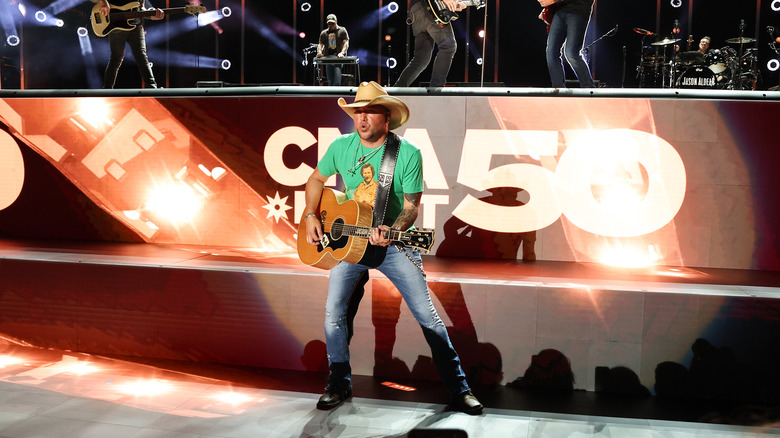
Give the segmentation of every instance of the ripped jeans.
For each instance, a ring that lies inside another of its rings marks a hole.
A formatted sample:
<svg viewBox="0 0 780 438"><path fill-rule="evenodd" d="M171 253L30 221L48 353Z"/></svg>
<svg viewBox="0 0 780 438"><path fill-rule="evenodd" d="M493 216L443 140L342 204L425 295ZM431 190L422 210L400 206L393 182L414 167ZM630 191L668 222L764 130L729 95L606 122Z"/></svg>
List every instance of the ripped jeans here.
<svg viewBox="0 0 780 438"><path fill-rule="evenodd" d="M418 251L406 248L401 251L392 245L387 248L387 254L384 261L377 269L385 275L397 288L417 321L420 325L424 336L430 347L434 363L451 399L470 390L460 363L459 357L451 343L445 326L433 305L422 268L422 260ZM325 333L330 370L327 390L344 391L351 388L351 370L349 363L348 305L355 285L364 270L370 269L363 265L341 262L331 270L326 308Z"/></svg>

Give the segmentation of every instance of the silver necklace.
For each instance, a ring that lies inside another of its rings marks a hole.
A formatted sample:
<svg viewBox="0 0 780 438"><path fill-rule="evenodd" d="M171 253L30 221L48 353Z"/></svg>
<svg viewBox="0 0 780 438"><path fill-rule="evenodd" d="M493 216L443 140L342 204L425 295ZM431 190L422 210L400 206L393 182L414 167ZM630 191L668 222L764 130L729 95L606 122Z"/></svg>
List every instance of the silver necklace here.
<svg viewBox="0 0 780 438"><path fill-rule="evenodd" d="M362 167L364 163L368 161L372 157L381 149L385 146L387 140L385 140L381 146L374 148L359 158L357 158L358 150L363 148L363 146L361 142L355 150L353 158L353 166L349 170L349 174L355 175L358 168Z"/></svg>

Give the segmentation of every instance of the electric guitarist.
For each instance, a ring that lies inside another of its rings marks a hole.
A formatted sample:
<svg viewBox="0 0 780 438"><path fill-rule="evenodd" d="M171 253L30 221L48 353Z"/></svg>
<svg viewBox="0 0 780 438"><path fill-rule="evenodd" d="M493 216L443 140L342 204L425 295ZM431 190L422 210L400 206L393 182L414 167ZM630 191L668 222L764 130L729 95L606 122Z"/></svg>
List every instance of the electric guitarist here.
<svg viewBox="0 0 780 438"><path fill-rule="evenodd" d="M546 52L546 59L552 85L555 88L566 88L565 72L563 67L562 52L565 44L565 56L567 61L576 75L581 88L595 88L595 83L592 78L587 62L581 54L594 0L537 0L544 9L538 18L548 22L548 32ZM550 16L553 11L554 15Z"/></svg>
<svg viewBox="0 0 780 438"><path fill-rule="evenodd" d="M114 88L118 72L124 58L125 45L129 45L137 65L144 84L147 88L157 88L157 84L147 55L145 35L141 18L128 20L128 24L133 26L131 30L116 30L109 33L110 59L105 71L103 88ZM100 6L99 14L108 19L112 8L107 0L97 0ZM155 20L162 20L166 13L161 9L156 9L154 14L150 19ZM146 10L149 0L138 0L138 10Z"/></svg>
<svg viewBox="0 0 780 438"><path fill-rule="evenodd" d="M301 219L307 245L320 245L323 238L322 218L318 209L325 184L331 176L340 175L348 195L352 198L368 176L376 179L376 193L374 200L374 226L367 242L383 256L370 266L361 263L339 262L330 271L324 325L330 373L325 391L316 403L322 411L336 408L352 396L351 367L349 361L350 313L356 288L370 267L375 267L395 285L421 327L429 344L434 362L446 387L453 408L471 414L479 414L483 407L471 392L457 354L452 346L445 326L432 303L419 251L391 245L390 230L405 231L412 227L418 215L423 188L422 153L416 146L391 131L402 126L409 119L409 109L403 101L389 94L376 82L363 82L358 88L354 101L348 104L343 98L339 98L338 104L353 120L355 132L340 136L331 143L309 178L305 188L305 205ZM373 167L377 172L361 172L366 164Z"/></svg>

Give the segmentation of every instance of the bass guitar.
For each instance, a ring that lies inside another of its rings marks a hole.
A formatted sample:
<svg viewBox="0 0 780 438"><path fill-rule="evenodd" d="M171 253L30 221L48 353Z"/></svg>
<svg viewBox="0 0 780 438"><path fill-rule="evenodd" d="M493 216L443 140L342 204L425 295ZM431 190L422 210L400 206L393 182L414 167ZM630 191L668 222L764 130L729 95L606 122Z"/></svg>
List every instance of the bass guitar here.
<svg viewBox="0 0 780 438"><path fill-rule="evenodd" d="M458 14L455 12L450 10L442 0L428 0L430 9L434 16L434 20L438 25L443 26L448 24L458 18ZM485 6L486 0L462 0L458 1L465 6L475 6L479 9Z"/></svg>
<svg viewBox="0 0 780 438"><path fill-rule="evenodd" d="M154 16L156 13L156 9L142 10L132 10L140 7L140 2L130 2L121 6L109 4L110 11L108 16L103 16L100 12L101 7L99 2L92 8L90 19L93 31L97 37L103 37L116 30L123 31L129 31L134 29L137 25L129 24L129 21L134 19ZM206 7L197 5L186 5L188 6L174 8L162 9L165 14L186 13L191 15L206 12Z"/></svg>
<svg viewBox="0 0 780 438"><path fill-rule="evenodd" d="M360 262L370 248L378 248L370 245L368 239L372 232L373 210L369 205L347 198L345 194L326 188L322 192L316 213L322 224L323 236L320 242L315 246L306 241L306 221L302 218L298 227L297 249L300 260L305 264L324 269L332 269L341 261L352 263ZM434 230L390 230L385 232L385 236L393 242L408 247L429 251L434 244Z"/></svg>

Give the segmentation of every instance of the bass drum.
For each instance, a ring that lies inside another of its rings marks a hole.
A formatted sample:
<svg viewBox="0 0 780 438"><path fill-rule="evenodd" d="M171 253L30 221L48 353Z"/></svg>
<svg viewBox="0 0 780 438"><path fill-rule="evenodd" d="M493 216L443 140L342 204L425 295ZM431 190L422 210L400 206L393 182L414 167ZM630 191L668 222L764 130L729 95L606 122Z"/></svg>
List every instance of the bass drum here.
<svg viewBox="0 0 780 438"><path fill-rule="evenodd" d="M716 74L721 74L727 69L731 67L736 57L736 51L729 47L714 50L705 57L710 70Z"/></svg>
<svg viewBox="0 0 780 438"><path fill-rule="evenodd" d="M684 72L677 80L677 88L704 89L715 89L717 84L716 75L708 67L701 65L691 67Z"/></svg>

